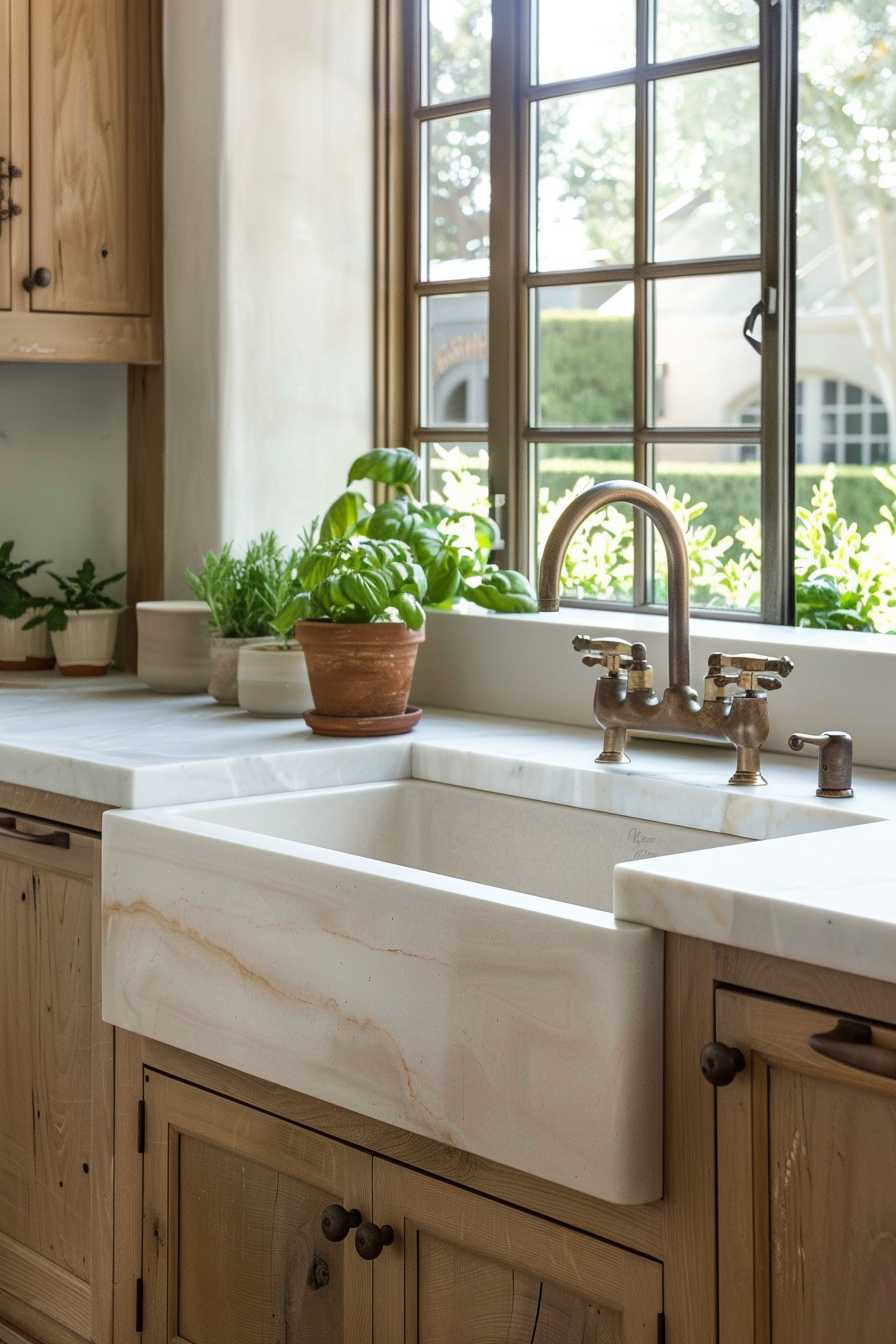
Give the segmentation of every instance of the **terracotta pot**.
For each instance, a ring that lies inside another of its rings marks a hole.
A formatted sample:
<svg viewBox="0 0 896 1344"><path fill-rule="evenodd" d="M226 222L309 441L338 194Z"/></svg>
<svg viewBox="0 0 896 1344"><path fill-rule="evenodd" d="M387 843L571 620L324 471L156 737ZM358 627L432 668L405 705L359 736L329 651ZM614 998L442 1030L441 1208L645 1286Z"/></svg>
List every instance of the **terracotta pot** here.
<svg viewBox="0 0 896 1344"><path fill-rule="evenodd" d="M104 676L113 657L118 628L118 619L123 608L67 611L68 623L64 631L51 631L52 645L61 675L71 677Z"/></svg>
<svg viewBox="0 0 896 1344"><path fill-rule="evenodd" d="M319 621L299 621L295 633L304 650L315 708L320 715L364 718L401 715L406 711L418 645L424 640L424 629L413 631L402 623L348 624Z"/></svg>
<svg viewBox="0 0 896 1344"><path fill-rule="evenodd" d="M235 707L238 703L238 661L240 648L248 644L270 644L276 641L272 638L252 638L224 637L216 635L212 638L210 647L211 667L211 675L207 690L209 694L221 704Z"/></svg>
<svg viewBox="0 0 896 1344"><path fill-rule="evenodd" d="M36 615L45 610L48 604L38 605L17 618L0 617L0 671L30 671L47 670L53 667L55 663L49 632L45 624L26 631L22 627Z"/></svg>
<svg viewBox="0 0 896 1344"><path fill-rule="evenodd" d="M238 698L240 707L252 714L267 717L299 717L313 705L304 652L296 641L291 641L287 647L276 644L248 644L239 649L238 668Z"/></svg>
<svg viewBox="0 0 896 1344"><path fill-rule="evenodd" d="M155 691L171 694L205 694L211 675L209 608L203 601L140 601L136 605L138 637L137 676Z"/></svg>

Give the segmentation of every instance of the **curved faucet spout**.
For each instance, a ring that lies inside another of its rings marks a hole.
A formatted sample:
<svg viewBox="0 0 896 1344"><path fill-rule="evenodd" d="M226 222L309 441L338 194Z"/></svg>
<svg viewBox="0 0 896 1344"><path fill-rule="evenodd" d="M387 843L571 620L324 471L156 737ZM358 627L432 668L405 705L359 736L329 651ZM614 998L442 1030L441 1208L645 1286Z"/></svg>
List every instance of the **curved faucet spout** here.
<svg viewBox="0 0 896 1344"><path fill-rule="evenodd" d="M563 562L571 539L587 518L596 511L611 504L628 503L640 509L652 519L663 541L668 562L669 660L670 687L687 687L690 682L689 612L689 563L685 537L672 511L657 494L646 486L629 481L608 481L589 488L571 502L556 522L546 542L539 573L538 600L540 611L558 611L560 603L560 578Z"/></svg>

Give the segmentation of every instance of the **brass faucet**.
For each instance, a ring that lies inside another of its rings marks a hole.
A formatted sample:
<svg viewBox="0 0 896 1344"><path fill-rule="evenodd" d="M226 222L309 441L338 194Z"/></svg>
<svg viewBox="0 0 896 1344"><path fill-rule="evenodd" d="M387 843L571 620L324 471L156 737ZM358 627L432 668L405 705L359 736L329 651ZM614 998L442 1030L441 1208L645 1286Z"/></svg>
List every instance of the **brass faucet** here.
<svg viewBox="0 0 896 1344"><path fill-rule="evenodd" d="M729 784L764 785L758 754L770 731L767 692L778 689L794 667L789 657L767 658L761 655L713 653L710 657L702 705L690 683L689 602L689 565L685 536L669 506L649 487L629 481L609 481L589 488L571 502L554 525L545 546L540 567L538 597L540 611L559 611L561 569L570 541L583 522L597 510L613 503L627 503L642 510L653 522L665 546L668 570L668 614L669 684L660 701L653 688L653 669L647 662L645 644L576 635L572 646L578 651L586 650L585 665L603 667L608 675L598 678L594 699L594 716L605 732L601 763L624 763L627 732L633 730L731 743L737 749L736 769Z"/></svg>

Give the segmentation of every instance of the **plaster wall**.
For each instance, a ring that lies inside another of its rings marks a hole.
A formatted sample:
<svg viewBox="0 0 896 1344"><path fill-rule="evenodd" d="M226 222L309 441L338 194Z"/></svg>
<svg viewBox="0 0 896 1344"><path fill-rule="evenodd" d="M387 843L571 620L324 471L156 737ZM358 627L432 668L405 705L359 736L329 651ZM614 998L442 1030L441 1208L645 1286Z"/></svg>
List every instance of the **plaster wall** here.
<svg viewBox="0 0 896 1344"><path fill-rule="evenodd" d="M373 444L373 6L366 0L267 0L261 5L242 0L172 0L166 7L165 253L167 402L166 595L183 595L183 567L199 565L203 552L233 538L239 545L268 527L288 541L343 488L348 463Z"/></svg>

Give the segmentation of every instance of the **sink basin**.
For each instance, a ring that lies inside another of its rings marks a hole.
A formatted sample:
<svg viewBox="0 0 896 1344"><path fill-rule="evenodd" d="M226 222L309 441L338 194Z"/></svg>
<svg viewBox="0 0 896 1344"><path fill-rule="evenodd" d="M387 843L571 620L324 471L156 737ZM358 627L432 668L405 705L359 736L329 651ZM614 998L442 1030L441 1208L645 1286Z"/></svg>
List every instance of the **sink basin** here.
<svg viewBox="0 0 896 1344"><path fill-rule="evenodd" d="M662 1194L662 934L612 918L612 871L615 863L738 842L729 836L411 778L239 801L107 814L104 823L104 1017L119 1026L609 1201L632 1205Z"/></svg>

